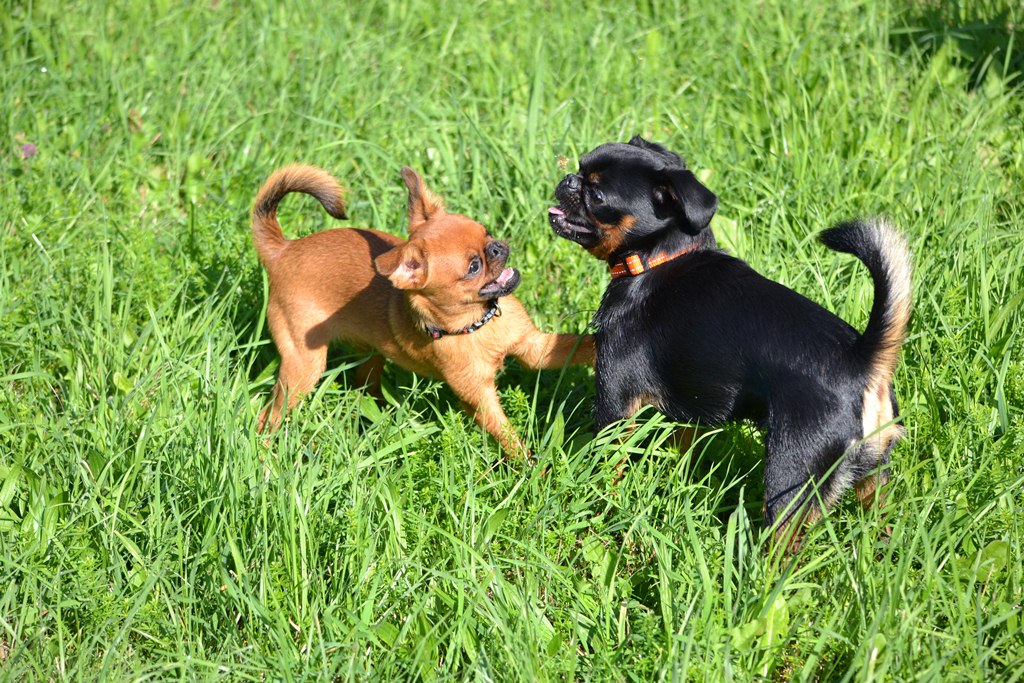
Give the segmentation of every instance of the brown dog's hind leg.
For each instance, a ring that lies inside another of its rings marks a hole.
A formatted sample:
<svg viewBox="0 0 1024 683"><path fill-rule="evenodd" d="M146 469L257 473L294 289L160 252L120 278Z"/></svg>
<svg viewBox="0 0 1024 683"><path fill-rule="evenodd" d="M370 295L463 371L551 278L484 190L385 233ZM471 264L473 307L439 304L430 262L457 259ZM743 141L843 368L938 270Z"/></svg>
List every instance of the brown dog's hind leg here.
<svg viewBox="0 0 1024 683"><path fill-rule="evenodd" d="M326 345L315 348L303 348L282 339L277 344L281 357L281 364L277 380L272 392L271 403L260 415L257 425L259 431L275 431L279 426L284 412L293 408L303 395L315 387L326 367L327 349Z"/></svg>

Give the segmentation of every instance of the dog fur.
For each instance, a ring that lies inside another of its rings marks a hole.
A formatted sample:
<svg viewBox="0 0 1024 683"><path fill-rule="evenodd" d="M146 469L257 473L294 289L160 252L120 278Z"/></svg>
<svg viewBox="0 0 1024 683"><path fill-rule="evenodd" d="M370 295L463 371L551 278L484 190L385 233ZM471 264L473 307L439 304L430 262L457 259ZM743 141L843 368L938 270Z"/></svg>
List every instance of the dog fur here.
<svg viewBox="0 0 1024 683"><path fill-rule="evenodd" d="M357 368L356 379L378 397L385 357L418 374L444 380L456 394L467 412L499 442L507 454L518 455L528 453L500 406L494 377L509 354L532 369L560 368L567 363L593 363L593 337L538 332L521 303L511 294L520 282L519 272L506 266L509 245L491 237L482 225L464 216L449 212L412 169L401 169L408 192L408 241L377 230L345 228L322 231L294 240L285 239L277 219L277 204L290 192L313 195L333 218L346 218L342 187L327 171L308 165L293 165L275 171L259 191L253 206L251 228L256 250L269 276L268 326L282 360L270 403L258 418L259 430L275 430L286 411L317 384L325 369L328 345L336 340L371 356Z"/></svg>
<svg viewBox="0 0 1024 683"><path fill-rule="evenodd" d="M765 521L795 546L802 523L786 530L792 520L812 521L841 495L852 484L863 504L875 501L888 478L889 451L902 432L892 379L909 322L911 306L911 269L909 252L900 234L883 220L853 221L826 230L819 237L828 248L857 256L867 267L874 282L874 303L863 335L842 319L801 295L756 273L744 262L719 249L709 226L718 198L696 179L679 156L638 136L627 143L605 143L581 158L579 172L566 175L554 192L560 205L549 210L549 221L556 234L576 242L624 276L611 279L596 315L595 420L597 430L629 416L648 403L674 420L710 426L741 419L752 420L765 430Z"/></svg>

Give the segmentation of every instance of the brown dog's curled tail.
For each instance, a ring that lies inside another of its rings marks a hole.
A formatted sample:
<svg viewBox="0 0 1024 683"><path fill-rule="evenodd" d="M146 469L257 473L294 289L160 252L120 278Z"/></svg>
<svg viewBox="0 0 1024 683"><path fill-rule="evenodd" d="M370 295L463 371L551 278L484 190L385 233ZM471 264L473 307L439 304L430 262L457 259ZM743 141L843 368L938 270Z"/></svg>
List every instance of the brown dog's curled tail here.
<svg viewBox="0 0 1024 683"><path fill-rule="evenodd" d="M891 381L910 319L912 300L911 274L912 270L910 253L905 240L896 229L882 218L840 224L821 233L820 240L831 249L855 255L867 266L874 283L874 299L868 323L858 344L858 350L868 363L870 386L887 386Z"/></svg>
<svg viewBox="0 0 1024 683"><path fill-rule="evenodd" d="M301 192L315 197L330 215L339 219L346 218L343 191L338 181L325 170L309 165L290 165L275 171L260 188L253 206L251 226L253 238L260 260L265 266L289 241L284 237L277 219L277 206L285 195L292 192Z"/></svg>

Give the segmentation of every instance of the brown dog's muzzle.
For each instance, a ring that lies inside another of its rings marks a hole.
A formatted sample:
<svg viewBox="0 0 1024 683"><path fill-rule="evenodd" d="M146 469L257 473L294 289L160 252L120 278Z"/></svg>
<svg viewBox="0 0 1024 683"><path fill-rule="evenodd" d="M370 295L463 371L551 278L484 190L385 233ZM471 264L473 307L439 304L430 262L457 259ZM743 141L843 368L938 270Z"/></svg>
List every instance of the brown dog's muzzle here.
<svg viewBox="0 0 1024 683"><path fill-rule="evenodd" d="M505 267L510 251L508 244L504 241L493 240L485 246L485 255L489 272L499 272L496 277L479 290L479 295L483 298L495 298L511 294L516 288L520 281L520 275L517 270Z"/></svg>
<svg viewBox="0 0 1024 683"><path fill-rule="evenodd" d="M493 240L485 246L485 255L489 266L496 267L503 267L508 258L510 251L508 244L506 242L498 240Z"/></svg>

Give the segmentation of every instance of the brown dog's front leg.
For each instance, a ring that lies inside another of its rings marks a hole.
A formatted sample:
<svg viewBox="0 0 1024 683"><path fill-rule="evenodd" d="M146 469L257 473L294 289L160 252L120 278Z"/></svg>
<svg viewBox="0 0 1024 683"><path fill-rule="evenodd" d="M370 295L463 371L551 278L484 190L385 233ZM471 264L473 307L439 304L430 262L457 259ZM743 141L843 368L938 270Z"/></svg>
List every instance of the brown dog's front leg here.
<svg viewBox="0 0 1024 683"><path fill-rule="evenodd" d="M535 329L530 333L525 335L511 352L513 356L530 369L543 369L560 368L568 363L593 365L596 355L593 335L585 335L542 333Z"/></svg>
<svg viewBox="0 0 1024 683"><path fill-rule="evenodd" d="M462 402L464 409L493 437L497 440L508 457L529 457L529 452L516 433L500 405L498 394L492 378L490 382L481 381L474 386L463 388L452 387Z"/></svg>
<svg viewBox="0 0 1024 683"><path fill-rule="evenodd" d="M355 377L356 385L365 387L369 394L379 401L384 398L381 385L381 381L385 365L385 358L378 354L372 353L368 358L357 366L355 372Z"/></svg>

